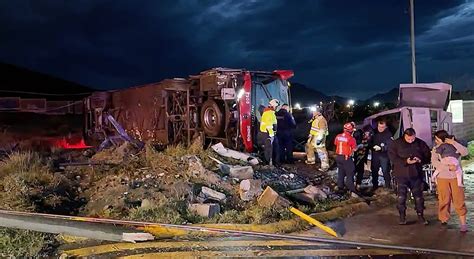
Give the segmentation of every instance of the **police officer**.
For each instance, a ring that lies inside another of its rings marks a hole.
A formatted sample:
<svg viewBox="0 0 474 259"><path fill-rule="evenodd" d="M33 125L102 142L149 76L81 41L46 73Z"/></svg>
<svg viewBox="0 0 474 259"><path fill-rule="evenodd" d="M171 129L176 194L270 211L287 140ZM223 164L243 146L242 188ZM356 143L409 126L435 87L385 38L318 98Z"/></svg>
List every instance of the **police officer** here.
<svg viewBox="0 0 474 259"><path fill-rule="evenodd" d="M415 207L419 221L428 226L429 222L424 217L423 213L424 209L423 186L423 176L422 165L430 163L431 153L430 149L424 141L416 137L416 133L413 128L409 128L404 131L403 137L393 141L389 147L388 154L394 166L393 174L398 184L397 197L398 195L398 203L397 207L399 211L400 219L399 225L403 225L407 224L406 219L406 202L408 189L410 188L415 200Z"/></svg>
<svg viewBox="0 0 474 259"><path fill-rule="evenodd" d="M355 188L354 183L354 179L355 167L354 162L352 157L353 153L356 149L356 141L352 135L352 133L354 130L354 123L344 123L344 129L343 133L337 135L335 139L334 143L336 147L336 162L338 169L338 173L337 186L339 191L343 190L345 185L350 192L352 197L359 197Z"/></svg>
<svg viewBox="0 0 474 259"><path fill-rule="evenodd" d="M378 188L379 168L382 168L382 170L386 188L391 188L390 162L388 155L388 147L390 143L393 139L392 134L388 128L385 121L381 120L377 123L377 128L371 140L369 147L372 152L371 163L372 185L372 191L374 191Z"/></svg>
<svg viewBox="0 0 474 259"><path fill-rule="evenodd" d="M326 172L329 168L329 161L328 154L326 148L326 137L328 134L328 125L326 120L323 116L319 107L313 111L313 116L311 121L311 127L310 132L306 146L306 150L307 160L304 162L307 164L315 164L315 151L316 151L321 162L320 171Z"/></svg>
<svg viewBox="0 0 474 259"><path fill-rule="evenodd" d="M257 137L259 146L263 146L264 150L264 155L266 162L270 165L279 165L279 156L278 139L275 138L275 134L277 130L277 121L275 113L276 108L279 106L279 102L276 98L269 101L269 106L264 109L261 119L258 135Z"/></svg>
<svg viewBox="0 0 474 259"><path fill-rule="evenodd" d="M292 164L294 163L293 158L293 134L292 130L296 127L296 123L294 117L289 111L289 104L283 104L278 112L276 112L277 122L277 132L276 134L278 139L278 143L280 147L280 159L282 163L287 163Z"/></svg>

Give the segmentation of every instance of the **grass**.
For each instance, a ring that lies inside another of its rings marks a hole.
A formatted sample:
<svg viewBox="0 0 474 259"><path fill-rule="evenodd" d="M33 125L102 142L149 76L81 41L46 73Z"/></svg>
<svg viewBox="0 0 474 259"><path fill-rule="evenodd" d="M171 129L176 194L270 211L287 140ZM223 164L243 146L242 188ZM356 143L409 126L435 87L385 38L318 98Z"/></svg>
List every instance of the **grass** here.
<svg viewBox="0 0 474 259"><path fill-rule="evenodd" d="M130 210L127 219L131 220L151 222L159 223L174 224L183 224L187 222L187 217L188 213L185 201L163 201L153 206L148 208L134 208Z"/></svg>
<svg viewBox="0 0 474 259"><path fill-rule="evenodd" d="M13 153L6 159L0 162L0 208L4 209L22 211L52 212L56 209L60 209L66 202L73 202L72 199L75 193L68 179L62 175L51 172L48 166L43 164L38 154L30 152Z"/></svg>
<svg viewBox="0 0 474 259"><path fill-rule="evenodd" d="M32 231L24 230L19 230L3 228L0 228L0 257L29 257L38 256L43 249L52 242L52 235Z"/></svg>
<svg viewBox="0 0 474 259"><path fill-rule="evenodd" d="M474 141L470 141L472 142L469 142L468 146L469 156L470 158L474 158Z"/></svg>

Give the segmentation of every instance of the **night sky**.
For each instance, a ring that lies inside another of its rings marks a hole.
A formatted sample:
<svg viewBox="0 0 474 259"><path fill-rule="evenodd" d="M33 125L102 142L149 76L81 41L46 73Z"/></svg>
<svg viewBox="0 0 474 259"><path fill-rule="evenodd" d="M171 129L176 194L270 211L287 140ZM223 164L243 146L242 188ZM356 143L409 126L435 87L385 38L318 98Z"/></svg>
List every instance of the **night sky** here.
<svg viewBox="0 0 474 259"><path fill-rule="evenodd" d="M0 61L25 67L99 89L112 89L159 81L165 78L182 77L216 66L264 70L293 69L296 75L293 81L302 83L325 93L360 98L379 92L383 92L411 80L409 33L409 0L333 0L309 1L297 0L235 1L161 0L148 1L62 0L0 0ZM434 0L415 0L415 12L418 82L446 81L453 84L455 90L474 89L474 1Z"/></svg>

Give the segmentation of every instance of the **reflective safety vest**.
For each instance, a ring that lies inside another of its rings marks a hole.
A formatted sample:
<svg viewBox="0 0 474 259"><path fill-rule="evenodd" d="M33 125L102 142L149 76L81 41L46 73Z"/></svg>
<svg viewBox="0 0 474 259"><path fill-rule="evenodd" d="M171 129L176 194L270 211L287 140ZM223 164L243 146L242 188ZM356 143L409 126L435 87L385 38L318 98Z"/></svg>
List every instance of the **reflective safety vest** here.
<svg viewBox="0 0 474 259"><path fill-rule="evenodd" d="M314 136L318 135L320 137L324 137L322 136L327 135L327 132L328 128L326 119L321 115L319 115L314 118L311 124L310 134Z"/></svg>
<svg viewBox="0 0 474 259"><path fill-rule="evenodd" d="M347 157L352 156L353 151L356 149L356 141L354 137L350 134L346 132L340 134L338 134L335 139L334 143L336 147L336 154L339 155L343 155Z"/></svg>
<svg viewBox="0 0 474 259"><path fill-rule="evenodd" d="M267 133L267 131L270 136L275 136L274 126L276 130L277 120L274 109L267 107L264 111L261 118L260 129L261 132Z"/></svg>

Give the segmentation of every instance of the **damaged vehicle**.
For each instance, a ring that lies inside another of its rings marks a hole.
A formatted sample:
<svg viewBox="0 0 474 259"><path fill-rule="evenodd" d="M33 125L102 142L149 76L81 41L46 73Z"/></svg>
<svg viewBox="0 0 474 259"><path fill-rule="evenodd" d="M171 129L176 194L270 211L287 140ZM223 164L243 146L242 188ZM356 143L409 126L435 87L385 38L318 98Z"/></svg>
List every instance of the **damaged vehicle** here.
<svg viewBox="0 0 474 259"><path fill-rule="evenodd" d="M276 97L280 102L290 104L288 79L295 75L289 70L276 70L272 72L252 71L241 69L214 68L184 79L180 78L168 79L155 83L119 90L96 92L89 97L85 99L85 134L89 143L96 144L108 139L121 138L152 142L163 146L180 143L189 144L195 137L199 136L207 143L213 143L222 142L226 147L251 152L256 149L256 136L260 118L264 107L268 105L268 101Z"/></svg>
<svg viewBox="0 0 474 259"><path fill-rule="evenodd" d="M443 129L447 131L451 134L453 125L452 122L452 114L447 111L451 95L452 86L445 83L427 83L425 84L401 84L399 91L399 103L397 108L385 111L372 115L364 120L364 125L371 125L374 129L378 120L385 120L394 133L394 139L398 138L402 136L404 130L408 128L414 128L419 138L426 142L429 146L433 146L433 133Z"/></svg>

